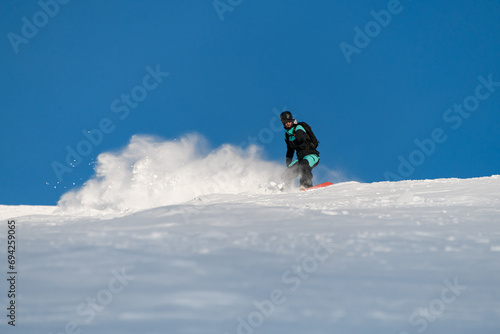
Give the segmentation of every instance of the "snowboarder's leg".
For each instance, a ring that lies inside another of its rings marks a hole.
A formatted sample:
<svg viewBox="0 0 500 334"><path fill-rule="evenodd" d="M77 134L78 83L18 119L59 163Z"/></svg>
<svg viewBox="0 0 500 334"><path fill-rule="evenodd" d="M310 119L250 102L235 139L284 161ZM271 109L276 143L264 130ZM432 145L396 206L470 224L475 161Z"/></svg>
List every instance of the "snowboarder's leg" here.
<svg viewBox="0 0 500 334"><path fill-rule="evenodd" d="M319 156L312 154L312 155L305 156L303 160L301 160L299 164L300 168L300 186L304 188L308 188L313 186L312 178L313 179L312 169L318 165L319 161Z"/></svg>
<svg viewBox="0 0 500 334"><path fill-rule="evenodd" d="M285 188L290 188L291 185L294 180L300 175L300 171L299 168L300 166L297 160L296 161L286 168L285 172L282 176L282 181L284 185Z"/></svg>
<svg viewBox="0 0 500 334"><path fill-rule="evenodd" d="M312 168L307 160L303 159L299 164L300 174L299 172L300 178L300 186L306 188L312 187L313 186L312 179L313 179Z"/></svg>

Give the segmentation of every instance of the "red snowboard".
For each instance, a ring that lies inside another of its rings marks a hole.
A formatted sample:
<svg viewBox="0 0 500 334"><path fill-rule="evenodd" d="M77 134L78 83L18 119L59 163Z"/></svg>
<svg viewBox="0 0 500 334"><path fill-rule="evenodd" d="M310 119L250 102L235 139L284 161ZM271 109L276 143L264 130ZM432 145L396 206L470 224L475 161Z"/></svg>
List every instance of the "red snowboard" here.
<svg viewBox="0 0 500 334"><path fill-rule="evenodd" d="M306 191L310 190L324 187L329 186L334 184L331 182L324 182L326 183L322 183L312 187L302 190L302 191Z"/></svg>

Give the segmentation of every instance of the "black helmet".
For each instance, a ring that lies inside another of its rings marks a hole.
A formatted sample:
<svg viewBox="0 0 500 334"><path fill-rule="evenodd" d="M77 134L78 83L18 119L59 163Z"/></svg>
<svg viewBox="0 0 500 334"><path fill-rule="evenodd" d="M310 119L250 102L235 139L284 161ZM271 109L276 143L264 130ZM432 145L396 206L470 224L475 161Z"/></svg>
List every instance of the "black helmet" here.
<svg viewBox="0 0 500 334"><path fill-rule="evenodd" d="M283 124L290 121L293 123L294 121L294 119L290 111L285 111L280 114L280 119Z"/></svg>

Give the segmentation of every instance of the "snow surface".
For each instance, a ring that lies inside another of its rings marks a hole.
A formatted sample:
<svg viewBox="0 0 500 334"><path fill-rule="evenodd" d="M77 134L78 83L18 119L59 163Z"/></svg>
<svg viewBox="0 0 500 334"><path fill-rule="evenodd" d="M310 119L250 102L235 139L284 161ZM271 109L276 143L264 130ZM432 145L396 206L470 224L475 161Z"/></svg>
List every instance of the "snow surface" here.
<svg viewBox="0 0 500 334"><path fill-rule="evenodd" d="M67 194L57 207L0 206L0 216L5 223L0 228L0 270L7 272L7 219L15 219L17 228L17 316L15 328L7 325L7 285L5 279L0 285L2 310L1 333L275 333L441 333L500 333L500 227L500 176L469 179L448 179L373 183L341 182L329 187L305 192L274 192L264 187L245 186L244 182L274 173L275 166L252 155L255 166L245 172L231 169L248 177L224 191L224 185L211 193L189 189L195 196L183 192L176 198L174 191L147 206L137 195L154 197L154 189L144 185L150 175L166 186L168 178L145 166L149 150L139 149L131 164L121 164L123 175L114 178L101 164L99 174L80 190ZM190 167L192 161L220 161L225 154L238 164L254 153L227 147L216 151L196 154L184 163ZM131 153L128 147L121 152L105 156L108 166L115 166ZM141 182L124 184L125 174L134 172ZM142 145L160 147L160 143L147 139ZM91 196L105 196L101 206ZM208 171L199 169L205 179Z"/></svg>

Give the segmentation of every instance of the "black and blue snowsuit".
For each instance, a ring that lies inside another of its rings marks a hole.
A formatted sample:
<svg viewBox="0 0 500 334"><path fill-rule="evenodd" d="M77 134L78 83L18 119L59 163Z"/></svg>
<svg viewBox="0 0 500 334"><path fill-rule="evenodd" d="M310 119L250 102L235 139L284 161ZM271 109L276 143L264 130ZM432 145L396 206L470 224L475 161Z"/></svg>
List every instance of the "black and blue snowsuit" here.
<svg viewBox="0 0 500 334"><path fill-rule="evenodd" d="M301 125L295 124L285 132L285 141L287 146L286 159L287 170L285 174L285 183L290 184L295 178L300 177L300 186L307 188L313 186L312 180L313 178L312 169L318 165L320 159L319 156L319 152L313 148L312 142L305 129ZM293 158L295 151L297 155L297 159L293 160Z"/></svg>

